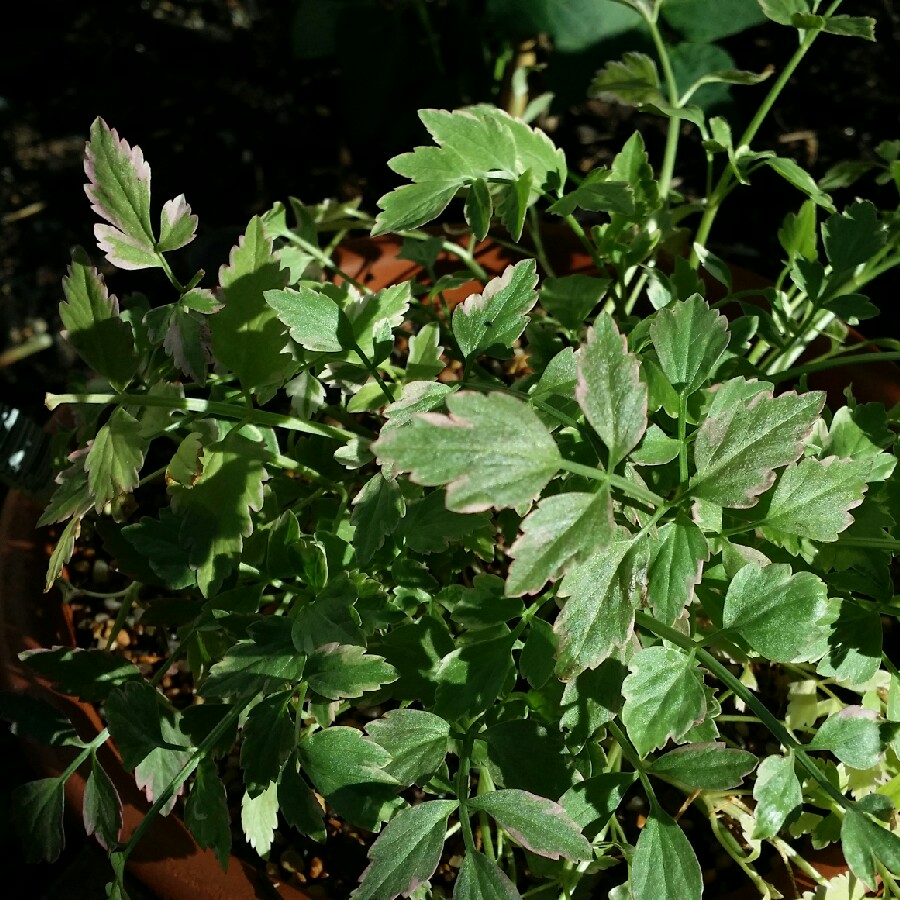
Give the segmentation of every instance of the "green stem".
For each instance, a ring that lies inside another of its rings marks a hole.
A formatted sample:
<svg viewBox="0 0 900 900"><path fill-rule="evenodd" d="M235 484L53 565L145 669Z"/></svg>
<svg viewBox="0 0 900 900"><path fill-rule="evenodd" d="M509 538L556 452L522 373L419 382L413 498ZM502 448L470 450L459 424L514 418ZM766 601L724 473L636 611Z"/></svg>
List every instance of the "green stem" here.
<svg viewBox="0 0 900 900"><path fill-rule="evenodd" d="M156 407L240 420L249 423L327 437L344 442L351 440L356 435L338 427L310 422L294 417L257 409L249 410L245 407L225 402L207 400L199 398L174 397L146 394L93 394L85 393L57 394L47 393L45 400L47 408L52 411L62 404L87 405L130 405L142 407Z"/></svg>
<svg viewBox="0 0 900 900"><path fill-rule="evenodd" d="M293 231L282 235L316 260L324 268L338 275L345 281L352 285L363 294L371 293L370 289L334 263L331 257L314 244L307 241L297 235Z"/></svg>
<svg viewBox="0 0 900 900"><path fill-rule="evenodd" d="M473 724L467 731L462 741L459 753L459 767L456 777L456 791L459 804L459 817L462 828L463 838L467 853L472 854L476 852L476 848L467 801L469 800L470 786L471 755L478 724Z"/></svg>
<svg viewBox="0 0 900 900"><path fill-rule="evenodd" d="M174 794L186 781L244 709L246 704L236 703L225 716L209 733L196 749L176 776L165 788L157 798L131 836L122 851L125 858L130 855L159 812L171 799Z"/></svg>
<svg viewBox="0 0 900 900"><path fill-rule="evenodd" d="M670 115L667 127L667 136L663 164L660 172L659 185L660 197L665 202L668 197L675 167L681 122L679 118ZM655 19L646 18L662 69L665 82L667 87L669 103L673 108L678 108L680 104L677 91L677 87L668 52Z"/></svg>
<svg viewBox="0 0 900 900"><path fill-rule="evenodd" d="M738 149L749 145L761 127L765 119L796 69L807 53L818 35L819 31L808 31L781 73L772 86L738 142ZM710 196L693 241L704 247L707 243L710 231L723 201L734 185L734 175L727 165ZM696 268L700 262L696 254L692 252L690 259L691 267ZM826 14L831 15L840 4L841 0L834 0Z"/></svg>
<svg viewBox="0 0 900 900"><path fill-rule="evenodd" d="M850 353L840 356L832 356L789 368L779 372L766 374L766 379L774 383L799 379L802 376L847 366L865 363L895 362L900 360L900 352L879 352L875 353Z"/></svg>
<svg viewBox="0 0 900 900"><path fill-rule="evenodd" d="M622 477L597 468L588 466L561 458L559 462L559 467L574 474L580 475L592 480L607 483L621 491L628 496L655 507L664 506L665 500L648 489L642 487Z"/></svg>
<svg viewBox="0 0 900 900"><path fill-rule="evenodd" d="M479 822L479 832L481 836L483 852L492 862L497 860L491 833L491 819L484 810L479 810L478 814ZM477 796L482 796L496 789L490 774L486 767L482 766L479 770L479 778L477 790Z"/></svg>
<svg viewBox="0 0 900 900"><path fill-rule="evenodd" d="M845 810L854 810L853 804L836 789L803 749L801 745L759 699L710 653L692 638L664 625L645 612L638 610L636 614L636 623L642 628L686 651L694 653L699 661L730 689L751 709L770 732L784 747L793 752L801 765L829 796Z"/></svg>

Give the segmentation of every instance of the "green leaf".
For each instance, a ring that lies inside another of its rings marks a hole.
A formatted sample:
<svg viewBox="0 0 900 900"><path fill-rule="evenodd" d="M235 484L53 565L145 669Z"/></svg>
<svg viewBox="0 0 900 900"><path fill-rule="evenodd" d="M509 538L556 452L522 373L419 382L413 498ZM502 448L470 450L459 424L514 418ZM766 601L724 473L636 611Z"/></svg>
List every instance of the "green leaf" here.
<svg viewBox="0 0 900 900"><path fill-rule="evenodd" d="M110 295L102 277L81 248L74 250L72 262L63 281L63 290L66 300L59 305L59 312L65 337L89 366L118 390L124 390L137 370L138 363L132 326L120 316L119 302L115 295Z"/></svg>
<svg viewBox="0 0 900 900"><path fill-rule="evenodd" d="M665 105L666 101L661 90L659 76L655 62L644 53L632 51L624 54L621 60L615 60L608 63L596 74L588 89L589 96L640 107L647 104L658 106Z"/></svg>
<svg viewBox="0 0 900 900"><path fill-rule="evenodd" d="M673 387L687 395L703 385L713 374L727 346L729 336L726 318L711 309L703 298L696 294L684 301L674 303L656 313L650 326L650 336L657 353L660 365Z"/></svg>
<svg viewBox="0 0 900 900"><path fill-rule="evenodd" d="M10 800L11 821L22 840L25 862L29 864L41 862L53 863L58 859L65 846L63 822L65 803L64 781L59 778L45 778L23 784L14 788Z"/></svg>
<svg viewBox="0 0 900 900"><path fill-rule="evenodd" d="M443 657L436 667L433 676L437 683L434 713L451 722L464 716L473 716L485 711L496 702L502 688L513 668L511 652L514 639L510 634L464 644Z"/></svg>
<svg viewBox="0 0 900 900"><path fill-rule="evenodd" d="M621 715L629 736L641 757L662 746L671 738L677 740L705 716L707 709L702 676L694 659L674 647L661 646L644 649L633 657L629 665L630 674L625 679L622 690L625 700Z"/></svg>
<svg viewBox="0 0 900 900"><path fill-rule="evenodd" d="M276 780L295 743L294 723L287 707L292 695L292 691L283 691L266 697L252 708L243 727L240 760L248 796L254 798Z"/></svg>
<svg viewBox="0 0 900 900"><path fill-rule="evenodd" d="M698 526L686 518L680 516L659 529L658 538L647 572L647 595L652 605L655 617L670 627L693 599L695 585L700 581L704 562L709 559L710 552L706 539Z"/></svg>
<svg viewBox="0 0 900 900"><path fill-rule="evenodd" d="M787 564L773 564L762 567L751 562L738 571L728 587L723 610L723 625L727 629L736 631L755 651L769 660L786 663L806 661L821 643L822 629L820 622L827 609L827 586L811 572L792 573Z"/></svg>
<svg viewBox="0 0 900 900"><path fill-rule="evenodd" d="M482 178L476 178L472 182L467 193L464 210L464 216L472 231L476 241L483 241L489 230L491 217L493 213L493 205L487 182Z"/></svg>
<svg viewBox="0 0 900 900"><path fill-rule="evenodd" d="M887 411L881 403L871 403L854 406L842 406L835 412L830 425L826 451L837 456L851 459L860 466L864 462L868 464L868 471L865 478L867 482L884 480L890 476L896 466L896 458L892 453L882 452L894 442L894 436L887 423Z"/></svg>
<svg viewBox="0 0 900 900"><path fill-rule="evenodd" d="M353 543L360 564L365 565L382 546L386 537L394 532L402 520L406 510L406 504L396 480L386 478L380 473L376 473L362 488L353 501L353 510L350 521L355 527Z"/></svg>
<svg viewBox="0 0 900 900"><path fill-rule="evenodd" d="M353 340L372 363L378 363L388 357L393 347L392 331L402 323L412 298L410 281L405 281L381 290L360 295L351 290L349 302L344 305L344 311L352 331ZM362 364L362 358L355 353L350 358L352 362L356 357Z"/></svg>
<svg viewBox="0 0 900 900"><path fill-rule="evenodd" d="M561 714L559 719L562 729L568 732L569 740L576 746L584 746L606 724L619 714L623 701L621 688L628 671L622 661L615 656L610 656L594 669L587 669L565 683L560 704ZM628 658L631 654L631 648L627 647L617 652L617 656Z"/></svg>
<svg viewBox="0 0 900 900"><path fill-rule="evenodd" d="M180 522L170 509L165 507L160 509L159 520L144 516L136 523L123 527L121 533L149 565L153 573L171 590L181 590L196 584L196 574L190 565L189 549L180 539L179 528Z"/></svg>
<svg viewBox="0 0 900 900"><path fill-rule="evenodd" d="M562 216L569 216L577 209L598 212L619 213L623 215L633 215L635 210L634 193L631 185L624 181L612 180L610 170L597 168L590 172L580 184L549 207L548 212ZM603 280L582 275L569 275L555 281L564 281L568 279L579 279L590 280L596 283Z"/></svg>
<svg viewBox="0 0 900 900"><path fill-rule="evenodd" d="M454 900L521 900L521 896L512 882L496 863L480 852L475 851L466 853L455 884L453 896Z"/></svg>
<svg viewBox="0 0 900 900"><path fill-rule="evenodd" d="M198 222L197 216L192 214L191 208L183 194L165 203L161 211L160 228L160 238L156 245L157 252L168 252L183 247L194 239Z"/></svg>
<svg viewBox="0 0 900 900"><path fill-rule="evenodd" d="M212 596L229 573L237 566L243 545L243 539L251 534L253 527L251 512L261 508L263 497L263 484L268 475L255 443L242 435L233 432L231 449L204 449L202 460L202 473L191 486L175 484L170 486L172 508L180 521L179 534L184 545L188 547L191 566L197 570L197 582L205 596Z"/></svg>
<svg viewBox="0 0 900 900"><path fill-rule="evenodd" d="M561 678L568 680L587 668L594 668L611 654L615 648L623 646L632 634L635 610L642 593L647 563L644 542L630 538L615 542L568 573L560 584L559 595L568 598L553 627L559 642L557 672Z"/></svg>
<svg viewBox="0 0 900 900"><path fill-rule="evenodd" d="M540 291L540 302L542 307L564 327L572 331L579 329L588 318L590 314L604 298L612 279L578 274L555 278L547 278L543 280Z"/></svg>
<svg viewBox="0 0 900 900"><path fill-rule="evenodd" d="M817 673L851 685L862 685L875 676L881 665L883 634L881 618L877 609L864 607L845 599L840 604L838 618L832 623L828 641L828 650L817 666Z"/></svg>
<svg viewBox="0 0 900 900"><path fill-rule="evenodd" d="M428 322L417 333L409 337L408 346L408 352L404 377L406 381L426 380L432 379L445 369L445 365L441 358L444 349L440 344L440 328L437 322Z"/></svg>
<svg viewBox="0 0 900 900"><path fill-rule="evenodd" d="M334 808L336 812L360 827L375 831L388 812L389 804L399 786L395 779L385 770L392 760L388 752L354 728L343 726L332 726L302 738L299 745L299 756L302 767L316 788Z"/></svg>
<svg viewBox="0 0 900 900"><path fill-rule="evenodd" d="M94 834L102 847L108 851L117 843L122 825L122 804L117 791L109 777L96 758L96 754L91 755L91 770L86 783L83 804L83 815L86 835Z"/></svg>
<svg viewBox="0 0 900 900"><path fill-rule="evenodd" d="M584 832L590 838L604 828L624 798L627 791L637 778L636 773L609 772L591 777L574 785L559 800L569 816Z"/></svg>
<svg viewBox="0 0 900 900"><path fill-rule="evenodd" d="M345 349L339 337L341 317L341 309L335 301L324 293L304 285L294 288L264 291L265 301L275 312L279 320L288 328L291 338L306 349L316 352L337 353Z"/></svg>
<svg viewBox="0 0 900 900"><path fill-rule="evenodd" d="M365 726L368 736L389 753L392 760L384 769L401 784L408 785L419 782L433 774L443 762L450 747L450 727L445 720L429 712L412 709L396 709L388 711L382 718L370 722Z"/></svg>
<svg viewBox="0 0 900 900"><path fill-rule="evenodd" d="M373 236L381 234L417 228L439 217L459 190L460 185L458 179L454 178L450 180L431 180L420 183L404 185L381 197L377 202L382 211L378 214L375 226L371 232ZM388 162L393 163L396 159Z"/></svg>
<svg viewBox="0 0 900 900"><path fill-rule="evenodd" d="M669 437L656 425L652 423L645 433L637 449L633 451L630 457L631 462L639 466L649 465L654 466L663 465L670 462L678 456L682 445L678 439Z"/></svg>
<svg viewBox="0 0 900 900"><path fill-rule="evenodd" d="M486 793L467 801L467 809L486 812L502 825L512 839L531 852L552 859L564 858L572 861L589 860L594 856L591 847L576 823L571 820L560 804L529 792L512 789L506 789Z"/></svg>
<svg viewBox="0 0 900 900"><path fill-rule="evenodd" d="M678 824L661 809L657 808L652 811L637 840L630 870L631 893L634 900L653 897L662 900L699 900L703 890L701 869L691 844Z"/></svg>
<svg viewBox="0 0 900 900"><path fill-rule="evenodd" d="M799 257L814 261L817 257L816 204L807 199L802 205L798 213L789 212L785 217L783 224L778 233L779 242L788 255L788 260L792 262Z"/></svg>
<svg viewBox="0 0 900 900"><path fill-rule="evenodd" d="M203 697L238 697L251 695L265 688L271 681L277 683L297 683L302 676L306 657L295 648L291 635L292 622L283 620L278 624L288 629L283 636L259 635L259 640L242 640L231 647L211 668L199 691Z"/></svg>
<svg viewBox="0 0 900 900"><path fill-rule="evenodd" d="M831 197L819 188L814 179L792 159L780 157L768 157L761 160L764 164L769 166L786 180L804 193L817 204L830 212L834 212L835 208Z"/></svg>
<svg viewBox="0 0 900 900"><path fill-rule="evenodd" d="M407 505L405 514L395 533L404 540L407 548L417 553L428 554L444 551L452 543L456 542L482 527L489 521L484 514L460 514L447 509L445 490L430 491L421 499Z"/></svg>
<svg viewBox="0 0 900 900"><path fill-rule="evenodd" d="M316 797L297 770L295 761L292 757L283 770L278 786L278 800L281 813L290 826L318 842L325 842L327 835L324 820L324 811Z"/></svg>
<svg viewBox="0 0 900 900"><path fill-rule="evenodd" d="M85 169L88 179L85 189L93 210L109 224L94 226L98 244L112 264L124 269L137 269L162 266L162 261L155 249L155 239L150 219L150 169L139 146L132 147L99 117L92 123L85 154Z"/></svg>
<svg viewBox="0 0 900 900"><path fill-rule="evenodd" d="M0 693L0 719L10 722L10 733L22 737L26 737L49 746L66 747L84 747L85 743L81 739L67 716L50 703L37 697L5 690Z"/></svg>
<svg viewBox="0 0 900 900"><path fill-rule="evenodd" d="M857 769L867 769L875 766L883 758L886 742L882 735L882 723L875 712L860 706L847 706L834 715L829 717L820 727L813 738L806 746L806 750L830 750L842 763Z"/></svg>
<svg viewBox="0 0 900 900"><path fill-rule="evenodd" d="M229 860L232 842L229 812L225 788L216 771L215 764L208 758L203 758L197 769L194 783L185 805L185 823L200 847L205 848L212 847L220 864L224 868Z"/></svg>
<svg viewBox="0 0 900 900"><path fill-rule="evenodd" d="M753 839L763 839L772 837L777 834L793 811L799 807L803 801L801 786L795 772L793 754L784 757L770 756L763 760L758 769L753 794L756 804L754 815L756 822L753 834Z"/></svg>
<svg viewBox="0 0 900 900"><path fill-rule="evenodd" d="M361 885L350 895L355 900L374 898L378 900L390 900L402 894L407 897L431 878L440 860L449 816L458 806L457 800L433 800L418 804L402 811L390 822L369 850L370 863L361 877Z"/></svg>
<svg viewBox="0 0 900 900"><path fill-rule="evenodd" d="M751 399L733 397L729 403L713 404L709 416L697 431L694 446L695 474L691 481L691 495L726 507L745 508L755 505L758 497L775 482L775 469L796 461L802 453L803 442L811 432L824 401L823 392L811 392L799 395L791 391L774 398L770 389L756 393ZM719 393L726 388L727 384L719 387ZM736 379L737 387L742 380Z"/></svg>
<svg viewBox="0 0 900 900"><path fill-rule="evenodd" d="M206 382L209 361L208 342L208 326L205 317L177 306L173 306L168 317L168 322L163 339L163 348L180 371L192 380L203 386Z"/></svg>
<svg viewBox="0 0 900 900"><path fill-rule="evenodd" d="M387 461L410 473L412 480L425 485L448 485L447 506L451 511L468 513L497 508L515 507L529 502L537 496L558 470L560 458L556 444L537 416L527 404L511 396L495 393L486 396L472 392L461 392L446 396L450 416L427 413L416 416L406 426L383 433L371 448L382 465Z"/></svg>
<svg viewBox="0 0 900 900"><path fill-rule="evenodd" d="M89 442L89 449L84 463L95 508L99 513L107 502L123 494L131 493L139 482L139 472L143 464L147 443L141 433L140 423L123 408L117 406L106 424L99 429L94 439Z"/></svg>
<svg viewBox="0 0 900 900"><path fill-rule="evenodd" d="M744 0L667 0L661 7L662 16L668 25L680 32L688 42L711 42L743 31L765 21L765 15L756 4L748 3Z"/></svg>
<svg viewBox="0 0 900 900"><path fill-rule="evenodd" d="M536 264L533 259L527 259L511 266L507 266L502 275L494 278L487 284L481 294L473 294L454 308L452 319L452 329L461 351L466 359L483 352L498 348L510 348L523 332L528 322L527 314L537 302L536 286L537 282Z"/></svg>
<svg viewBox="0 0 900 900"><path fill-rule="evenodd" d="M278 823L278 810L277 783L272 783L261 793L254 797L247 793L243 795L241 806L241 826L248 843L254 848L259 855L265 857L271 848Z"/></svg>
<svg viewBox="0 0 900 900"><path fill-rule="evenodd" d="M578 493L567 493L544 498L521 524L522 533L508 551L513 560L510 567L505 590L506 596L519 596L538 593L548 581L553 581L558 575L612 541L614 530L611 500L608 486L603 486L596 494Z"/></svg>
<svg viewBox="0 0 900 900"><path fill-rule="evenodd" d="M478 734L478 741L485 744L487 755L487 765L497 785L506 788L514 788L556 799L571 786L573 778L572 757L560 732L533 719L509 719L490 726Z"/></svg>
<svg viewBox="0 0 900 900"><path fill-rule="evenodd" d="M519 669L520 673L534 689L538 690L545 685L554 672L556 652L556 640L551 623L539 618L533 618L529 624L528 634L519 658Z"/></svg>
<svg viewBox="0 0 900 900"><path fill-rule="evenodd" d="M50 649L25 650L19 655L19 659L32 671L52 681L55 688L63 693L73 695L89 702L104 701L113 689L128 682L143 682L140 671L130 662L103 650L86 650L75 648L57 647Z"/></svg>
<svg viewBox="0 0 900 900"><path fill-rule="evenodd" d="M366 653L364 647L331 643L320 647L309 654L304 671L304 678L313 690L330 700L361 697L365 692L377 690L383 685L397 680L397 671L380 656Z"/></svg>
<svg viewBox="0 0 900 900"><path fill-rule="evenodd" d="M441 659L454 650L456 644L443 620L426 615L416 621L398 626L388 632L377 645L377 649L397 671L400 677L392 686L392 695L398 700L419 700L428 707L433 707L435 695L436 683L434 672Z"/></svg>
<svg viewBox="0 0 900 900"><path fill-rule="evenodd" d="M845 813L841 828L841 842L844 855L854 875L858 878L873 892L876 888L879 863L883 865L894 875L900 874L900 838L864 813L852 808Z"/></svg>
<svg viewBox="0 0 900 900"><path fill-rule="evenodd" d="M697 744L678 747L655 760L649 770L652 774L672 780L691 789L716 791L730 789L740 785L744 777L756 767L758 760L752 753L744 750L727 748L724 743Z"/></svg>
<svg viewBox="0 0 900 900"><path fill-rule="evenodd" d="M809 9L808 0L757 0L764 15L773 21L783 25L790 26L794 15L808 13Z"/></svg>
<svg viewBox="0 0 900 900"><path fill-rule="evenodd" d="M608 448L609 454L608 469L612 470L638 443L647 426L647 386L640 380L638 358L628 350L627 339L620 334L614 321L607 313L602 313L588 332L587 341L578 352L578 381L576 397L589 422Z"/></svg>
<svg viewBox="0 0 900 900"><path fill-rule="evenodd" d="M106 700L104 710L109 729L126 769L132 770L155 749L169 746L163 732L163 719L174 721L175 713L163 695L148 683L143 681L132 681L112 690Z"/></svg>
<svg viewBox="0 0 900 900"><path fill-rule="evenodd" d="M208 318L214 357L219 363L238 377L244 390L255 390L268 385L282 383L294 369L293 357L286 352L287 334L274 309L266 301L265 292L283 288L286 276L272 252L272 244L259 217L254 217L236 246L232 249L228 265L221 268L219 278L225 301L221 309Z"/></svg>
<svg viewBox="0 0 900 900"><path fill-rule="evenodd" d="M859 265L869 262L885 245L885 234L884 227L878 220L878 211L874 204L869 201L857 201L846 208L843 213L830 216L822 225L822 236L826 253L835 273L848 273Z"/></svg>
<svg viewBox="0 0 900 900"><path fill-rule="evenodd" d="M876 19L868 16L833 15L826 18L823 28L825 32L837 35L855 37L871 41L876 41L875 31Z"/></svg>
<svg viewBox="0 0 900 900"><path fill-rule="evenodd" d="M866 475L870 466L852 459L842 459L832 456L822 460L807 458L787 467L776 485L763 525L780 532L824 542L836 541L839 535L855 521L849 511L862 503L866 488Z"/></svg>

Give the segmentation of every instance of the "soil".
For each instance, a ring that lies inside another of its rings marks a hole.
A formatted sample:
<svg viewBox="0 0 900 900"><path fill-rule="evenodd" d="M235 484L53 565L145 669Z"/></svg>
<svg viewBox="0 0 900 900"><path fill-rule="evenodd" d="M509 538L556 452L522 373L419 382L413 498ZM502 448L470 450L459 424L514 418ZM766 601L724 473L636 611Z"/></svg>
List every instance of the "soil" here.
<svg viewBox="0 0 900 900"><path fill-rule="evenodd" d="M400 0L370 0L382 17L342 35L341 53L309 59L296 57L295 0L154 0L114 4L36 0L16 7L16 26L4 28L0 74L0 352L14 350L36 335L57 333L60 283L75 244L94 254L93 219L83 192L82 154L90 123L98 114L144 152L153 169L153 194L157 204L184 191L200 221L202 236L190 247L195 262L213 272L247 218L292 195L306 202L360 197L363 208L374 212L378 198L399 183L385 161L426 138L414 115L420 106L450 106L492 99L493 85L471 42L452 37L454 0L430 0L429 7L449 48L443 55L446 77L437 77L423 38L403 25L417 39L406 48L379 49L408 5ZM858 0L841 12L877 17L878 44L823 36L761 131L754 146L794 157L817 178L841 159L872 159L878 142L899 137L900 14L890 0ZM653 159L661 159L663 135L659 120L603 103L568 100L553 107L545 124L575 169L606 161L636 126L642 127ZM783 214L797 205L799 195L774 174L764 175L766 207L749 204L739 190L725 206L712 247L721 256L771 275L780 257L776 233ZM0 400L43 422L45 392L63 390L75 362L62 344L54 340L49 348L9 365L0 356ZM88 885L98 853L72 830L71 848L58 867L30 867L27 892L8 896L72 897L72 883ZM755 28L722 41L740 67L755 70L782 65L797 44L794 31L772 27ZM0 853L17 854L5 809L9 791L28 776L28 766L5 731L0 729L0 749L6 763L0 787ZM900 280L891 274L872 286L870 295L883 314L863 326L869 336L897 337L897 315L891 308ZM685 179L678 187L689 194L702 189L702 155L693 136L684 143ZM735 89L731 113L745 120L766 88ZM132 291L138 283L159 287L154 274L126 273L111 288ZM896 195L886 186L875 198L887 206ZM835 193L839 205L853 200L853 190ZM106 868L99 862L99 892L83 896L101 896Z"/></svg>

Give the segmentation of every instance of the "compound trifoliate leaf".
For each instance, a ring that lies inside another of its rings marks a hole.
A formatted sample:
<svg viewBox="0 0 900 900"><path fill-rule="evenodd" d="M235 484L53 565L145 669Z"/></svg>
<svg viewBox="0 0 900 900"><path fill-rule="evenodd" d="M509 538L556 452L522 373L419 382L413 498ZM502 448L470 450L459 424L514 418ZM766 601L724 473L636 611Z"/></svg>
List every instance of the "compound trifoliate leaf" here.
<svg viewBox="0 0 900 900"><path fill-rule="evenodd" d="M447 485L447 508L457 512L477 512L491 508L514 507L531 502L543 489L558 470L561 458L554 440L529 405L513 397L498 393L484 395L472 392L461 392L445 397L450 415L427 413L414 416L405 427L392 428L370 446L382 465L391 463L401 470L410 472L411 480L430 486Z"/></svg>

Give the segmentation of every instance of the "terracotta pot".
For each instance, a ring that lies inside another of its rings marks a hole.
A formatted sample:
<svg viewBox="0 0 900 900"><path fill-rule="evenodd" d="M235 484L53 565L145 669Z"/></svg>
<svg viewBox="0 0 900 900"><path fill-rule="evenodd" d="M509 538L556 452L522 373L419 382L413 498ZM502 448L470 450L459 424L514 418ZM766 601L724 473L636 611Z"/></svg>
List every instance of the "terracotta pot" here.
<svg viewBox="0 0 900 900"><path fill-rule="evenodd" d="M54 691L48 683L20 664L17 656L23 650L60 645L75 646L72 618L56 593L42 594L47 561L42 536L34 527L42 508L26 494L14 491L7 496L0 517L0 689L25 693L49 702L69 717L83 739L90 740L104 727L95 707ZM253 900L266 897L280 897L286 900L309 900L309 896L287 885L274 886L263 873L233 855L225 872L211 850L200 849L182 821L174 813L166 817L157 817L128 861L128 871L151 893L165 900ZM113 781L123 803L123 840L128 838L143 819L149 804L109 743L100 750L100 760ZM76 754L69 748L54 748L26 740L27 755L40 777L56 777L69 765ZM75 818L81 817L87 773L83 767L66 782L66 801Z"/></svg>

